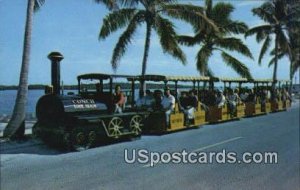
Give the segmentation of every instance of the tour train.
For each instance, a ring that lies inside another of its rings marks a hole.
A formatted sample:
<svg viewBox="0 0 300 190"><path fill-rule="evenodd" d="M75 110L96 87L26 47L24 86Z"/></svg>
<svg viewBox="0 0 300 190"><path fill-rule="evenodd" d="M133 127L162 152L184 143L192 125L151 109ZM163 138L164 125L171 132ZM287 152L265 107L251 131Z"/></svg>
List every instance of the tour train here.
<svg viewBox="0 0 300 190"><path fill-rule="evenodd" d="M135 138L139 137L143 134L161 134L200 126L207 123L213 123L220 122L285 110L291 105L290 99L274 101L271 101L269 96L265 96L265 102L262 102L258 97L252 102L238 104L233 114L229 109L227 104L220 106L209 104L208 100L210 93L214 93L215 83L224 83L223 91L230 89L235 82L237 89L245 89L243 85L248 84L252 84L256 92L269 89L273 80L249 80L245 78L238 78L234 79L226 78L202 77L189 77L153 75L138 76L120 75L114 75L95 73L79 75L77 78L78 82L78 90L77 94L68 92L67 96L61 93L60 78L60 62L64 57L58 52L53 52L47 57L52 61L51 70L51 75L52 85L46 87L44 96L39 99L36 106L36 111L37 121L33 128L33 134L37 137L42 139L45 143L71 150L82 148L87 148L95 146L101 142L122 138ZM161 99L164 88L168 87L175 98L175 107L169 116L162 110L158 107L151 108L137 107L135 103L138 98L136 94L138 87L142 83L149 87L153 86L153 96L154 100ZM180 91L187 91L192 89L199 101L194 109L192 118L187 118L180 104ZM116 112L116 102L113 89L117 86L120 86L124 96L124 101L120 111ZM278 81L279 85L284 82L287 86L290 81ZM166 116L169 117L168 124Z"/></svg>

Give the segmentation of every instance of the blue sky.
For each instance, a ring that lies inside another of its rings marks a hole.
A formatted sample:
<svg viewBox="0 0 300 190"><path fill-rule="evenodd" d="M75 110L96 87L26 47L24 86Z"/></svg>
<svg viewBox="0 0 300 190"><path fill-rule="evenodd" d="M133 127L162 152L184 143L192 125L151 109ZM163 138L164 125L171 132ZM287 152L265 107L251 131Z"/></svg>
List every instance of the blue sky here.
<svg viewBox="0 0 300 190"><path fill-rule="evenodd" d="M39 12L35 13L34 19L29 80L30 84L50 84L50 61L46 58L50 51L58 51L62 53L65 58L62 62L62 70L61 77L65 84L76 84L76 76L83 73L97 72L104 73L113 73L110 63L112 52L120 34L123 30L118 31L104 40L98 41L98 35L102 24L102 20L109 12L103 5L95 4L93 0L46 0L46 2ZM0 84L10 85L14 84L18 84L22 53L25 19L27 0L0 0L0 22L2 26L0 29ZM196 69L195 62L195 55L200 46L196 46L191 48L182 47L188 59L188 64L184 66L179 62L170 56L163 53L157 37L153 31L147 70L147 74L184 75L194 76L199 75ZM119 67L117 71L118 74L130 74L137 75L141 73L141 66L143 51L145 31L145 26L141 25L135 35L131 45L129 46L126 54L122 59ZM255 78L271 78L273 69L266 66L271 57L266 56L263 60L263 65L258 67L257 60L262 43L258 45L253 36L245 40L256 60L252 60L237 54L233 53L249 67L252 74ZM237 1L231 1L236 8L232 16L236 19L246 22L250 27L263 23L259 18L252 16L251 9L260 5L262 1ZM216 76L233 77L237 77L237 74L223 63L220 55L214 54L209 61L209 64ZM286 58L279 61L278 76L279 79L288 79L289 67L289 62ZM179 34L192 34L191 26L182 22L175 21L176 29ZM203 1L193 0L193 4L203 5ZM180 1L187 3L187 1Z"/></svg>

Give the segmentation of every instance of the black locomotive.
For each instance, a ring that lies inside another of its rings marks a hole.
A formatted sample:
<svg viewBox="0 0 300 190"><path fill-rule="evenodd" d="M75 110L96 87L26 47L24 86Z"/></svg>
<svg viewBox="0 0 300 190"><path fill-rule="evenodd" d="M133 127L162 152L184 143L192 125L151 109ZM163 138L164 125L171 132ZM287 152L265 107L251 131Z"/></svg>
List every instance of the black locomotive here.
<svg viewBox="0 0 300 190"><path fill-rule="evenodd" d="M64 96L61 92L60 81L60 61L64 58L59 52L51 52L48 57L52 62L51 68L52 82L52 87L47 88L45 91L46 94L39 99L36 106L37 121L33 129L33 134L41 139L48 144L63 147L68 149L87 148L96 145L98 142L125 137L135 138L140 136L144 118L146 114L142 112L138 112L133 108L135 87L133 81L130 89L127 94L123 93L122 95L125 101L124 106L117 114L115 111L115 103L113 88L115 86L114 81L117 78L122 81L127 80L133 77L122 75L92 74L86 74L78 76L78 94L70 93Z"/></svg>

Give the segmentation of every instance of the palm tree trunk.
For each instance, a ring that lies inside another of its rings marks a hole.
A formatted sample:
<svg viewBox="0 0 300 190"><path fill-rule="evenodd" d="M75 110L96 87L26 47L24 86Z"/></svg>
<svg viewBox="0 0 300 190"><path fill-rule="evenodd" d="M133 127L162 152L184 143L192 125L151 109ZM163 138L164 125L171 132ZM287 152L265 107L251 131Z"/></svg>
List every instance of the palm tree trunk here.
<svg viewBox="0 0 300 190"><path fill-rule="evenodd" d="M25 128L24 124L25 120L26 107L28 90L28 82L29 64L30 54L31 36L32 26L34 7L35 0L28 0L28 5L27 10L25 30L24 38L23 51L22 62L20 74L19 85L15 104L12 117L4 131L4 136L7 137L14 137L14 135L18 132L22 133L19 135L23 136L24 134Z"/></svg>
<svg viewBox="0 0 300 190"><path fill-rule="evenodd" d="M143 58L142 67L142 71L141 75L144 76L146 73L147 62L150 46L151 29L151 25L148 21L146 24L147 26L146 33L145 46ZM141 83L141 87L140 87L145 93L146 87L145 82L142 79Z"/></svg>
<svg viewBox="0 0 300 190"><path fill-rule="evenodd" d="M278 58L278 36L276 32L275 36L276 34L275 39L275 55L274 66L273 77L272 90L275 90L276 85L277 81L277 74Z"/></svg>
<svg viewBox="0 0 300 190"><path fill-rule="evenodd" d="M293 93L292 92L293 80L293 70L292 72L293 68L293 61L291 58L290 65L290 70L289 77L290 81L288 89L289 94Z"/></svg>

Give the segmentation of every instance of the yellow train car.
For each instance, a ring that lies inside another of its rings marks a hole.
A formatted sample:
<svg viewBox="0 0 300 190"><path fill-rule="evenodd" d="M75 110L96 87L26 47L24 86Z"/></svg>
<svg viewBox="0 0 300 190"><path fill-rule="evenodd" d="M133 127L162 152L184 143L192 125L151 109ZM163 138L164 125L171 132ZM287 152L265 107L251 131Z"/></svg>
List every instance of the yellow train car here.
<svg viewBox="0 0 300 190"><path fill-rule="evenodd" d="M152 133L150 134L157 133L163 133L181 130L194 127L197 127L206 123L206 113L200 105L200 101L194 109L193 115L194 115L193 119L187 119L187 117L180 105L178 91L178 83L184 83L189 82L193 84L192 88L194 89L198 88L199 92L199 86L200 82L209 82L211 79L208 77L186 77L176 76L150 75L144 75L146 76L141 76L131 79L133 80L153 83L160 83L159 88L155 91L161 91L167 86L170 88L172 96L174 96L176 101L174 110L170 113L169 117L165 112L161 109L152 109L148 110L150 115L144 121L143 133L147 134ZM167 116L169 119L169 123L165 122L168 120Z"/></svg>
<svg viewBox="0 0 300 190"><path fill-rule="evenodd" d="M288 86L290 82L290 80L277 80L278 84L275 91L273 91L273 96L271 102L271 112L286 111L288 107L289 108L291 103L290 101L290 97L286 97L289 96L286 89ZM287 86L285 87L283 87L282 84L284 84Z"/></svg>
<svg viewBox="0 0 300 190"><path fill-rule="evenodd" d="M231 112L228 106L228 105L223 106L222 109L221 113L222 113L221 121L225 121L230 120L237 119L241 118L245 116L245 105L242 101L238 100L237 101L236 109L233 114ZM219 78L219 81L224 83L224 91L227 91L226 89L228 88L231 89L232 87L232 83L233 83L237 84L235 89L238 91L242 86L242 84L247 82L249 80L246 78ZM226 98L228 94L225 92L225 93ZM228 102L229 102L228 98L227 101Z"/></svg>
<svg viewBox="0 0 300 190"><path fill-rule="evenodd" d="M268 91L269 85L272 81L273 80L267 79L258 79L254 80L249 80L248 83L250 83L254 84L253 90L254 89L256 95L255 100L255 102L245 102L245 116L247 117L252 116L256 116L269 113L270 111L271 113L271 104L269 99L269 95L270 96Z"/></svg>

